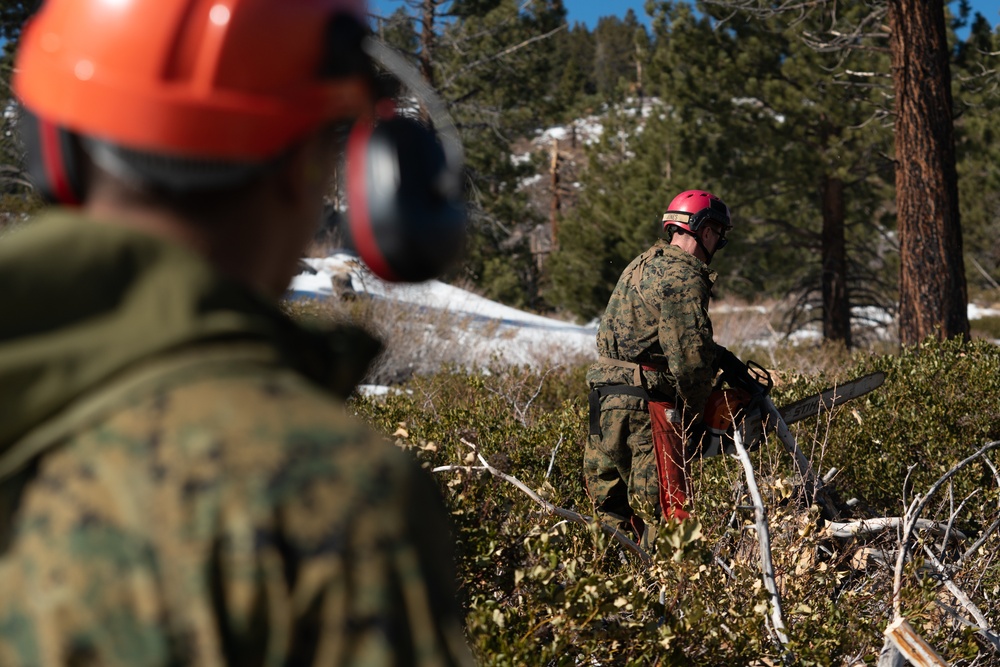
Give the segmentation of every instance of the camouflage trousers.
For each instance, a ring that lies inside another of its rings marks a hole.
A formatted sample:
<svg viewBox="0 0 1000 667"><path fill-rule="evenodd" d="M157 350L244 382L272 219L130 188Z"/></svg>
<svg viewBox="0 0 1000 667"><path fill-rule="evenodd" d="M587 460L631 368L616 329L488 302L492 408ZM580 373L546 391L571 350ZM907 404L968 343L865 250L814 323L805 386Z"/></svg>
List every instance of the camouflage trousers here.
<svg viewBox="0 0 1000 667"><path fill-rule="evenodd" d="M668 475L672 484L681 483L685 488L664 491L658 466L650 415L646 401L638 397L612 394L601 399L600 419L600 435L589 435L584 454L584 477L588 492L602 521L622 530L631 529L639 538L652 539L648 531L664 520L663 503L667 502L667 515L682 518L686 512L675 515L687 496L685 466L681 452L672 473Z"/></svg>

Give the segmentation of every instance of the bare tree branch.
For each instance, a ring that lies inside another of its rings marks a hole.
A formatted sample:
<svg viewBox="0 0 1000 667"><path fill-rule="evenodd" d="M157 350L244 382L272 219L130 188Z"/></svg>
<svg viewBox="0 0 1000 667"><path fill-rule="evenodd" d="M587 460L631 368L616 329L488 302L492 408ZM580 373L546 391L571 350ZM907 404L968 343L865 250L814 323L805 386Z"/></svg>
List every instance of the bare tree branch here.
<svg viewBox="0 0 1000 667"><path fill-rule="evenodd" d="M892 529L897 530L904 525L905 517L879 517L847 522L831 522L826 525L825 531L829 536L839 538L851 538L872 535ZM948 529L940 522L924 519L918 519L915 526L918 530L930 531L937 535L945 535ZM952 534L963 541L969 539L961 531L953 530Z"/></svg>
<svg viewBox="0 0 1000 667"><path fill-rule="evenodd" d="M1000 447L1000 441L994 441L983 446L973 454L956 464L933 484L923 496L919 495L915 496L904 516L905 520L894 572L892 596L894 619L902 618L901 609L901 596L902 572L909 547L909 543L921 513L931 498L941 487L969 464L982 456L987 452Z"/></svg>
<svg viewBox="0 0 1000 667"><path fill-rule="evenodd" d="M968 613L972 615L975 620L980 633L993 647L995 651L1000 652L1000 637L993 631L984 615L965 593L958 587L950 577L945 567L935 556L927 545L923 545L924 552L941 577L945 586Z"/></svg>
<svg viewBox="0 0 1000 667"><path fill-rule="evenodd" d="M761 568L764 585L771 599L771 621L773 625L776 637L783 646L787 646L789 640L783 618L781 599L777 588L773 563L771 555L770 536L767 517L763 502L755 477L751 460L743 442L741 429L736 429L734 433L734 442L739 460L744 470L749 493L754 503L756 532L759 540Z"/></svg>
<svg viewBox="0 0 1000 667"><path fill-rule="evenodd" d="M485 470L494 476L514 485L545 510L549 515L555 515L587 527L593 526L595 521L576 512L559 507L544 499L518 479L502 472L493 467L479 451L476 445L463 438L461 442L473 450ZM600 522L596 522L603 532L607 534L624 547L637 556L644 565L652 565L652 559L642 548L620 531L613 527Z"/></svg>
<svg viewBox="0 0 1000 667"><path fill-rule="evenodd" d="M534 36L515 45L513 45L497 53L462 66L461 71L457 72L447 79L442 86L444 89L450 87L458 77L485 64L501 59L531 44L549 37L567 28L567 24L563 24L546 33Z"/></svg>

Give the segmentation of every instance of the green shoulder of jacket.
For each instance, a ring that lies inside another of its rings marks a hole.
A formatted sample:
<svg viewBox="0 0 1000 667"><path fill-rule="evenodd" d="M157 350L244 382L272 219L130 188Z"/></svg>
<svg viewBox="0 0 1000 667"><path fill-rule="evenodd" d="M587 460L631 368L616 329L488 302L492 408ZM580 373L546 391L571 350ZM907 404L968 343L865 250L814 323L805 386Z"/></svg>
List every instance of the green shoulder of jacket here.
<svg viewBox="0 0 1000 667"><path fill-rule="evenodd" d="M206 371L193 368L143 392L41 458L22 498L14 542L0 563L0 665L63 665L83 661L98 665L341 664L469 664L454 596L455 584L447 516L433 483L411 458L348 416L343 405L293 370L265 364L231 363Z"/></svg>

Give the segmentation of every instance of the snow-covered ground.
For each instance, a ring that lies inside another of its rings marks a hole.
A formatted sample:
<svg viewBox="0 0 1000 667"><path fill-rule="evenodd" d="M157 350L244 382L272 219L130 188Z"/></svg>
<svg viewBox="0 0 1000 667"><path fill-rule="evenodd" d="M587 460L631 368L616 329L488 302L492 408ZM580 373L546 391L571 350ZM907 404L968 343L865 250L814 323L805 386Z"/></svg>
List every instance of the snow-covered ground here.
<svg viewBox="0 0 1000 667"><path fill-rule="evenodd" d="M330 257L304 260L316 273L302 273L294 279L291 288L291 297L321 298L334 296L334 284L345 285L358 296L393 301L428 316L435 322L445 322L458 331L450 332L450 345L461 347L461 353L454 349L450 359L473 365L484 365L494 358L505 363L536 365L557 363L562 360L596 355L596 327L578 325L521 311L436 280L415 284L395 284L382 281L369 272L356 257L345 253L339 253ZM440 337L440 331L433 327L424 327L425 335Z"/></svg>

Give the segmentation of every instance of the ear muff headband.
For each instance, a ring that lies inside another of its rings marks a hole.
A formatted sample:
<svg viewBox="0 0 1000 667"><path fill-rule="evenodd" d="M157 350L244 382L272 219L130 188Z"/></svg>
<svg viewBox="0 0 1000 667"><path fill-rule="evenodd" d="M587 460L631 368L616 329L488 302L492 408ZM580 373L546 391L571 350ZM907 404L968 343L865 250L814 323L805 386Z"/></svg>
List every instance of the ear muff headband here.
<svg viewBox="0 0 1000 667"><path fill-rule="evenodd" d="M457 132L440 99L423 81L417 69L385 44L369 37L362 42L365 52L422 100L437 130L438 134L415 120L397 116L372 124L370 119L362 119L352 128L347 147L347 186L350 231L355 247L362 259L375 274L386 280L417 282L438 276L460 254L464 246L466 214L461 198L462 148Z"/></svg>
<svg viewBox="0 0 1000 667"><path fill-rule="evenodd" d="M361 45L366 54L403 82L423 103L433 122L445 155L445 169L440 175L438 184L442 194L448 197L459 197L461 193L461 180L464 158L464 153L460 137L443 101L437 94L423 79L419 71L400 54L383 42L373 37L367 37Z"/></svg>

